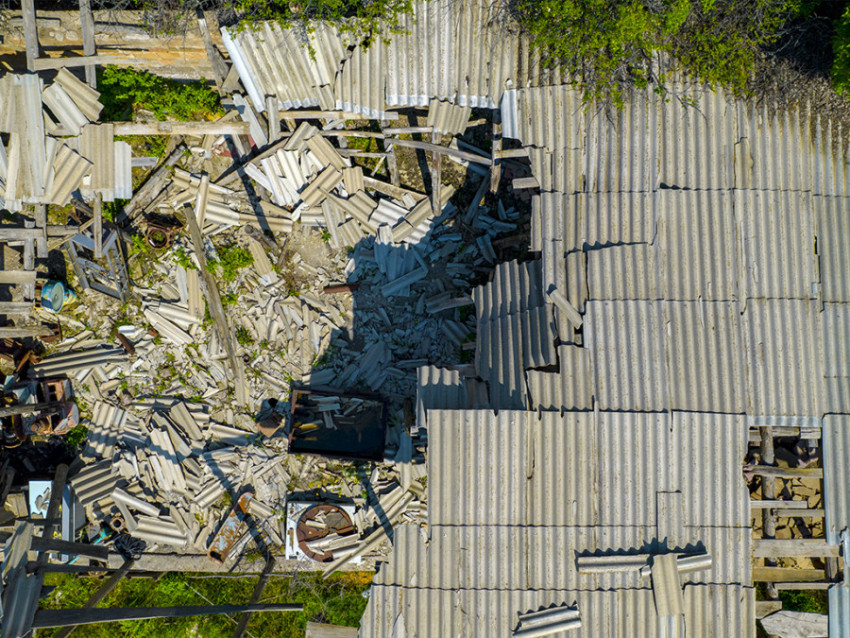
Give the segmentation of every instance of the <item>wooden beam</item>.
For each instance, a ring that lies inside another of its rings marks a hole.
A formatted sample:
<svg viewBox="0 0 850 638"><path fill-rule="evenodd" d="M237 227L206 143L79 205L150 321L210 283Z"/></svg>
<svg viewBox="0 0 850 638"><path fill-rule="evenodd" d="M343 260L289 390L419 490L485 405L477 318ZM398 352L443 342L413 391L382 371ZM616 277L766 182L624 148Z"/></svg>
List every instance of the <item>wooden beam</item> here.
<svg viewBox="0 0 850 638"><path fill-rule="evenodd" d="M755 539L753 543L753 558L785 558L808 557L838 557L840 548L838 545L828 545L824 539Z"/></svg>
<svg viewBox="0 0 850 638"><path fill-rule="evenodd" d="M186 148L181 141L160 166L133 195L129 202L124 206L124 214L132 220L142 213L145 209L165 187L171 173L171 168L178 162Z"/></svg>
<svg viewBox="0 0 850 638"><path fill-rule="evenodd" d="M94 593L84 605L82 609L90 609L94 608L108 596L128 573L134 564L134 560L126 560L121 568L110 576ZM72 625L59 630L54 634L53 638L66 638L72 634L77 627Z"/></svg>
<svg viewBox="0 0 850 638"><path fill-rule="evenodd" d="M109 554L109 549L104 545L95 545L84 543L80 543L53 538L46 539L42 538L33 538L32 543L32 549L46 554L48 552L58 552L64 554L85 556L96 560L103 561L108 560Z"/></svg>
<svg viewBox="0 0 850 638"><path fill-rule="evenodd" d="M34 0L22 0L21 5L24 30L27 70L32 72L37 70L36 63L39 57L39 47Z"/></svg>
<svg viewBox="0 0 850 638"><path fill-rule="evenodd" d="M215 278L207 269L204 244L199 225L194 211L185 215L195 253L199 263L202 277L205 284L204 291L212 319L220 340L223 345L233 371L237 402L241 406L247 405L248 399L244 369L241 360L237 358L233 335L227 323L221 298Z"/></svg>
<svg viewBox="0 0 850 638"><path fill-rule="evenodd" d="M305 638L357 638L358 634L358 629L353 627L346 627L322 623L307 622L306 629Z"/></svg>
<svg viewBox="0 0 850 638"><path fill-rule="evenodd" d="M106 608L82 609L37 609L32 626L35 629L131 620L142 620L156 618L177 618L206 615L243 613L247 611L256 612L300 612L304 607L300 604L258 604L254 605L229 605L154 607Z"/></svg>
<svg viewBox="0 0 850 638"><path fill-rule="evenodd" d="M831 582L783 582L783 583L774 583L775 588L779 591L786 590L826 590L834 586L837 583Z"/></svg>
<svg viewBox="0 0 850 638"><path fill-rule="evenodd" d="M96 51L94 20L90 0L79 0L80 16L84 55L87 56L96 56ZM88 63L85 67L85 74L86 82L93 88L97 89L96 72L96 66Z"/></svg>
<svg viewBox="0 0 850 638"><path fill-rule="evenodd" d="M792 508L788 509L780 508L774 509L775 517L782 518L824 518L826 510L817 508L812 509Z"/></svg>
<svg viewBox="0 0 850 638"><path fill-rule="evenodd" d="M267 558L266 565L258 580L248 604L253 605L258 603L264 590L270 579L276 564L275 557L269 554ZM246 631L252 615L251 611L243 613L240 617L236 628L233 634L233 638L242 638Z"/></svg>
<svg viewBox="0 0 850 638"><path fill-rule="evenodd" d="M807 501L801 501L779 500L771 499L773 500L751 500L750 505L751 509L779 508L783 508L787 509L792 508L797 508L804 509L808 507Z"/></svg>
<svg viewBox="0 0 850 638"><path fill-rule="evenodd" d="M28 315L32 312L34 305L32 301L25 301L23 302L0 302L0 315Z"/></svg>
<svg viewBox="0 0 850 638"><path fill-rule="evenodd" d="M117 65L128 66L134 64L134 60L124 57L109 55L82 55L84 56L48 58L48 57L40 58L34 61L34 71L56 70L63 68L70 68L83 66L102 65Z"/></svg>
<svg viewBox="0 0 850 638"><path fill-rule="evenodd" d="M440 153L456 157L469 162L489 166L492 164L492 160L477 154L416 140L402 140L393 138L386 140L385 146L398 146Z"/></svg>
<svg viewBox="0 0 850 638"><path fill-rule="evenodd" d="M247 135L249 131L249 123L240 121L214 121L210 122L151 122L147 123L119 122L114 123L114 135L185 135L192 136L215 135Z"/></svg>
<svg viewBox="0 0 850 638"><path fill-rule="evenodd" d="M14 285L28 283L35 284L37 275L36 271L22 271L0 270L0 284Z"/></svg>
<svg viewBox="0 0 850 638"><path fill-rule="evenodd" d="M100 259L103 255L103 237L102 214L102 196L100 193L96 193L93 208L93 214L94 258L95 260Z"/></svg>
<svg viewBox="0 0 850 638"><path fill-rule="evenodd" d="M12 327L0 327L0 338L19 338L42 337L53 335L53 331L49 327L41 325L43 326L25 327L20 328Z"/></svg>
<svg viewBox="0 0 850 638"><path fill-rule="evenodd" d="M771 466L758 465L756 466L747 466L743 468L745 472L751 473L767 477L787 479L796 478L823 478L823 468L783 468Z"/></svg>
<svg viewBox="0 0 850 638"><path fill-rule="evenodd" d="M266 108L268 124L268 141L271 142L280 139L281 135L279 109L279 102L277 96L266 96Z"/></svg>
<svg viewBox="0 0 850 638"><path fill-rule="evenodd" d="M40 234L36 238L36 248L38 259L48 259L48 242L47 229L46 204L34 204L34 216L36 228L40 230Z"/></svg>
<svg viewBox="0 0 850 638"><path fill-rule="evenodd" d="M524 148L512 149L503 149L497 152L494 152L494 157L499 159L516 158L523 158L527 159L529 157L527 148L523 147Z"/></svg>
<svg viewBox="0 0 850 638"><path fill-rule="evenodd" d="M430 169L431 173L431 197L432 213L435 218L439 216L442 208L441 203L441 187L442 175L441 176L442 156L439 152L434 151L430 153L431 163ZM442 139L442 135L438 133L431 133L431 143L435 146L439 146L438 142Z"/></svg>
<svg viewBox="0 0 850 638"><path fill-rule="evenodd" d="M373 117L341 111L305 110L292 110L290 111L281 111L279 115L281 119L290 119L294 120L303 119L335 119L358 120L373 120L377 119L384 120L398 120L400 116L396 113L385 113L383 117Z"/></svg>
<svg viewBox="0 0 850 638"><path fill-rule="evenodd" d="M753 566L752 571L752 580L755 582L807 582L822 581L826 579L826 575L825 570L819 569L803 569L779 567L757 566Z"/></svg>
<svg viewBox="0 0 850 638"><path fill-rule="evenodd" d="M229 94L235 91L239 82L238 71L235 64L232 64L229 68L222 84L221 90L223 94Z"/></svg>
<svg viewBox="0 0 850 638"><path fill-rule="evenodd" d="M53 539L54 532L59 514L62 497L68 474L69 466L63 463L57 466L52 483L50 497L47 512L45 518L48 522L42 529L42 533L40 538L33 538L33 548L36 549L35 546L36 541L43 543ZM46 565L48 560L48 553L43 551L37 557L36 562L39 567Z"/></svg>
<svg viewBox="0 0 850 638"><path fill-rule="evenodd" d="M497 109L493 112L492 129L492 152L493 160L492 169L490 175L490 189L491 193L496 193L498 189L501 179L501 165L500 158L502 139L502 134L501 111Z"/></svg>
<svg viewBox="0 0 850 638"><path fill-rule="evenodd" d="M227 66L221 54L213 43L204 13L201 9L197 9L197 16L199 29L204 42L206 51L213 73L213 81L221 92L224 80L228 71Z"/></svg>

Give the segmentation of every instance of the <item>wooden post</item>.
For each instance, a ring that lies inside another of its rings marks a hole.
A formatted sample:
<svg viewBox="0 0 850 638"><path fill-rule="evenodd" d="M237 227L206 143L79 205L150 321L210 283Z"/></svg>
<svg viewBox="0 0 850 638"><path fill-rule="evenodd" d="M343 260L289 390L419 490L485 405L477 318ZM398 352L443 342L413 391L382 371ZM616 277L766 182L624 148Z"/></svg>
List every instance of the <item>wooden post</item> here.
<svg viewBox="0 0 850 638"><path fill-rule="evenodd" d="M303 606L299 604L257 604L255 605L229 605L153 607L107 608L79 609L38 609L31 628L63 627L106 622L114 622L132 620L143 620L155 618L178 618L205 615L243 613L247 611L255 612L303 612Z"/></svg>
<svg viewBox="0 0 850 638"><path fill-rule="evenodd" d="M213 80L220 92L223 92L223 84L228 72L227 66L221 54L213 44L204 13L201 9L197 9L197 14L198 24L201 35L204 41L207 54L213 73Z"/></svg>
<svg viewBox="0 0 850 638"><path fill-rule="evenodd" d="M441 175L442 155L437 152L431 152L431 176L432 196L431 200L432 208L432 212L435 217L439 216L441 211ZM431 133L431 144L438 145L442 137L441 133Z"/></svg>
<svg viewBox="0 0 850 638"><path fill-rule="evenodd" d="M81 27L82 33L84 56L96 56L96 51L94 21L90 0L79 0ZM87 64L85 67L85 74L86 82L93 88L97 89L96 70L95 64Z"/></svg>
<svg viewBox="0 0 850 638"><path fill-rule="evenodd" d="M281 137L279 110L279 104L277 96L266 96L266 111L268 122L268 141L270 144L277 140Z"/></svg>
<svg viewBox="0 0 850 638"><path fill-rule="evenodd" d="M31 72L36 71L36 61L39 56L39 47L34 0L22 0L21 5L24 30L26 54L27 70Z"/></svg>
<svg viewBox="0 0 850 638"><path fill-rule="evenodd" d="M767 427L760 427L761 445L761 464L772 466L775 462L774 443L771 428ZM776 531L776 519L772 509L766 507L762 512L763 538L768 539L774 539ZM775 481L773 477L761 475L762 500L774 500L776 496L775 491ZM766 582L766 593L769 598L778 599L778 594L772 582ZM766 568L776 567L777 562L770 557L765 559L764 564Z"/></svg>
<svg viewBox="0 0 850 638"><path fill-rule="evenodd" d="M39 259L48 259L48 253L47 221L46 212L46 204L34 204L34 215L36 226L41 232L36 239L36 251Z"/></svg>
<svg viewBox="0 0 850 638"><path fill-rule="evenodd" d="M109 579L103 583L84 605L82 609L90 609L94 608L108 596L128 573L134 564L134 560L126 560L119 570L111 575ZM58 631L54 634L54 638L66 638L72 634L77 627L72 625L64 628Z"/></svg>
<svg viewBox="0 0 850 638"><path fill-rule="evenodd" d="M501 177L501 164L499 160L499 156L501 151L502 137L501 110L497 109L493 113L492 136L492 144L493 164L490 176L490 191L495 194L498 189Z"/></svg>
<svg viewBox="0 0 850 638"><path fill-rule="evenodd" d="M270 579L276 564L275 558L270 553L267 557L265 568L261 574L252 594L249 605L254 605L258 603L263 592ZM252 612L248 611L241 615L232 638L242 638L246 630L252 616Z"/></svg>
<svg viewBox="0 0 850 638"><path fill-rule="evenodd" d="M115 122L113 131L115 135L188 135L192 136L215 135L249 135L249 123L240 121L180 122L159 121L146 123L124 122Z"/></svg>
<svg viewBox="0 0 850 638"><path fill-rule="evenodd" d="M98 192L95 196L93 211L94 256L95 260L102 258L103 254L103 237L102 214L102 195Z"/></svg>
<svg viewBox="0 0 850 638"><path fill-rule="evenodd" d="M181 141L167 158L134 194L124 208L124 213L131 220L139 216L142 212L164 188L170 175L170 170L182 156L186 147Z"/></svg>

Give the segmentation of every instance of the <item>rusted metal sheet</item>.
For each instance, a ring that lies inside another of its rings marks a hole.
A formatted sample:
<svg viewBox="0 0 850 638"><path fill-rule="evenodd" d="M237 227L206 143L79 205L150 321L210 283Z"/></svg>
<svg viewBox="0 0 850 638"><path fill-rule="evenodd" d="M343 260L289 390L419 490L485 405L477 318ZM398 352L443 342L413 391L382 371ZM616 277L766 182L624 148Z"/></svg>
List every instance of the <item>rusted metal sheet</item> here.
<svg viewBox="0 0 850 638"><path fill-rule="evenodd" d="M253 497L253 492L246 492L241 495L217 533L210 545L207 552L208 557L218 564L223 564L231 549L241 536L244 519L247 513L249 504Z"/></svg>

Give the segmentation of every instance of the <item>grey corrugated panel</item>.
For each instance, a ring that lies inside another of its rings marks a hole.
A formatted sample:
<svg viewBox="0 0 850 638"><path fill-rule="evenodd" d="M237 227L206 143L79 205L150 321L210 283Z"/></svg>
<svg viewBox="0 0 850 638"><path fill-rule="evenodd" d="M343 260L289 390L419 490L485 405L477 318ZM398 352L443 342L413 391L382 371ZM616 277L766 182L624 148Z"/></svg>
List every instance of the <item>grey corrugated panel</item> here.
<svg viewBox="0 0 850 638"><path fill-rule="evenodd" d="M839 585L834 585L829 588L828 597L829 623L829 636L847 636L850 632L850 587Z"/></svg>
<svg viewBox="0 0 850 638"><path fill-rule="evenodd" d="M433 409L458 409L470 407L470 401L458 371L434 366L422 366L417 369L416 405L417 426L421 429L427 427L427 411Z"/></svg>
<svg viewBox="0 0 850 638"><path fill-rule="evenodd" d="M113 472L113 466L111 458L103 461L87 466L70 479L70 483L74 490L74 493L82 505L86 506L109 496L116 487L117 478Z"/></svg>
<svg viewBox="0 0 850 638"><path fill-rule="evenodd" d="M678 100L666 100L655 99L653 110L659 112L655 123L658 148L658 183L673 187L697 189L727 189L733 187L733 180L735 145L739 138L737 106L719 89L715 92L698 88L673 85L673 90L678 90L684 100L696 100L695 106L686 106Z"/></svg>
<svg viewBox="0 0 850 638"><path fill-rule="evenodd" d="M86 446L83 452L83 456L90 459L111 459L122 428L128 420L128 413L117 407L99 400L94 404L86 442Z"/></svg>
<svg viewBox="0 0 850 638"><path fill-rule="evenodd" d="M415 3L413 14L404 16L401 22L403 33L393 37L388 48L386 99L389 106L427 106L430 97L448 98L454 95L454 73L457 57L456 28L455 15L448 0Z"/></svg>
<svg viewBox="0 0 850 638"><path fill-rule="evenodd" d="M351 55L343 64L341 72L337 75L334 90L336 101L335 105L338 110L374 118L382 119L386 114L385 82L387 46L381 37L374 38L370 46L366 47L362 44L357 45Z"/></svg>
<svg viewBox="0 0 850 638"><path fill-rule="evenodd" d="M526 374L529 391L531 397L529 407L533 409L550 410L586 410L592 408L592 383L589 352L584 348L571 345L558 346L559 372L545 372L537 370L528 370Z"/></svg>
<svg viewBox="0 0 850 638"><path fill-rule="evenodd" d="M331 166L339 170L345 171L349 164L346 160L341 157L335 147L324 137L315 135L306 140L306 144L311 153L318 159L319 163L322 167Z"/></svg>
<svg viewBox="0 0 850 638"><path fill-rule="evenodd" d="M823 322L824 356L825 412L850 412L850 304L824 303L821 315Z"/></svg>
<svg viewBox="0 0 850 638"><path fill-rule="evenodd" d="M435 98L429 101L428 113L426 122L426 126L433 127L433 130L444 135L462 135L466 130L471 112L471 108L458 106L446 101L442 101Z"/></svg>
<svg viewBox="0 0 850 638"><path fill-rule="evenodd" d="M316 176L301 193L301 200L309 207L313 207L320 203L325 197L324 192L331 192L342 180L342 173L333 167L329 166Z"/></svg>
<svg viewBox="0 0 850 638"><path fill-rule="evenodd" d="M584 107L581 92L568 85L524 88L517 91L517 137L524 145L547 148L551 151L568 149L580 150L585 148L586 126L587 118L591 116Z"/></svg>
<svg viewBox="0 0 850 638"><path fill-rule="evenodd" d="M692 302L669 302L664 304L665 357L668 368L666 375L669 383L669 406L673 409L712 412L744 413L747 406L747 360L744 355L746 343L738 304L733 303L696 301Z"/></svg>
<svg viewBox="0 0 850 638"><path fill-rule="evenodd" d="M812 156L812 169L813 193L826 196L846 196L850 191L850 165L847 161L848 149L843 128L840 122L834 125L831 119L824 120L820 115L815 117L814 136L815 151Z"/></svg>
<svg viewBox="0 0 850 638"><path fill-rule="evenodd" d="M233 102L239 115L243 122L248 122L250 134L254 144L259 148L266 146L268 140L265 132L256 114L250 105L241 94L235 92L232 96Z"/></svg>
<svg viewBox="0 0 850 638"><path fill-rule="evenodd" d="M62 206L69 204L72 192L80 188L82 179L92 166L91 162L72 150L68 145L63 143L58 148L53 163L54 177L49 198L52 203Z"/></svg>
<svg viewBox="0 0 850 638"><path fill-rule="evenodd" d="M748 191L736 190L734 196L741 255L740 293L742 297L759 298L807 299L817 297L818 267L815 251L815 220L812 208L812 197L810 193L773 191Z"/></svg>
<svg viewBox="0 0 850 638"><path fill-rule="evenodd" d="M787 109L772 109L766 105L750 106L738 101L739 139L736 144L735 188L798 191L813 191L812 164L814 152L814 138L810 132L810 114L801 113L799 108ZM744 171L738 168L743 165Z"/></svg>
<svg viewBox="0 0 850 638"><path fill-rule="evenodd" d="M45 194L45 173L48 165L45 144L44 120L42 114L42 81L37 75L11 75L11 84L6 86L11 89L15 116L10 137L10 147L9 151L10 167L6 182L6 199L19 199L25 202L36 203L41 201ZM17 167L13 172L12 168L13 164ZM11 161L14 156L17 160Z"/></svg>
<svg viewBox="0 0 850 638"><path fill-rule="evenodd" d="M59 84L54 83L44 89L42 96L44 103L58 120L71 135L79 135L81 130L82 126L89 122L89 118L87 118L73 100Z"/></svg>
<svg viewBox="0 0 850 638"><path fill-rule="evenodd" d="M55 82L63 88L88 120L93 122L97 120L103 107L99 100L100 93L79 79L66 69L62 68L56 73Z"/></svg>
<svg viewBox="0 0 850 638"><path fill-rule="evenodd" d="M127 360L127 353L121 348L92 348L87 350L75 351L50 356L44 359L39 363L30 367L30 376L37 378L42 378L53 376L69 375L75 372L92 367L116 363Z"/></svg>
<svg viewBox="0 0 850 638"><path fill-rule="evenodd" d="M151 543L163 544L178 547L184 546L188 541L187 537L174 522L172 518L163 516L159 517L152 517L140 514L137 518L138 525L132 533L133 536Z"/></svg>
<svg viewBox="0 0 850 638"><path fill-rule="evenodd" d="M824 413L823 341L822 328L818 302L801 300L749 300L743 314L747 364L749 368L748 399L748 413L752 415L779 416L820 416Z"/></svg>
<svg viewBox="0 0 850 638"><path fill-rule="evenodd" d="M587 284L587 258L585 252L573 251L565 254L563 248L563 242L553 241L543 246L541 251L542 273L542 291L549 291L554 288L563 293L579 312L583 312L588 295Z"/></svg>
<svg viewBox="0 0 850 638"><path fill-rule="evenodd" d="M651 567L652 586L656 612L662 618L658 619L663 622L663 617L684 615L684 604L676 557L671 554L654 556Z"/></svg>
<svg viewBox="0 0 850 638"><path fill-rule="evenodd" d="M850 415L826 415L823 420L823 436L822 441L824 476L825 531L827 542L834 544L840 544L840 533L844 530L850 530L850 491L847 484L847 469L850 464Z"/></svg>
<svg viewBox="0 0 850 638"><path fill-rule="evenodd" d="M132 148L127 142L119 141L114 141L114 169L115 183L113 193L115 199L131 199L133 194L132 181ZM105 201L111 201L106 198Z"/></svg>
<svg viewBox="0 0 850 638"><path fill-rule="evenodd" d="M686 628L688 638L756 638L755 618L756 597L754 587L731 585L687 585L683 590Z"/></svg>
<svg viewBox="0 0 850 638"><path fill-rule="evenodd" d="M12 132L14 125L16 114L16 105L15 92L13 88L13 75L6 73L0 80L0 131L7 133Z"/></svg>
<svg viewBox="0 0 850 638"><path fill-rule="evenodd" d="M587 251L587 274L588 298L595 300L658 300L664 297L659 285L660 268L657 262L659 257L657 247L647 244L633 244L619 245Z"/></svg>
<svg viewBox="0 0 850 638"><path fill-rule="evenodd" d="M639 92L620 109L608 114L602 109L595 113L589 113L586 120L585 163L586 182L583 190L591 192L645 192L655 189L659 183L657 154L658 150L654 135L657 125L657 110L654 106L654 99ZM663 131L662 137L669 135L669 131ZM558 126L557 120L553 125Z"/></svg>
<svg viewBox="0 0 850 638"><path fill-rule="evenodd" d="M665 410L669 405L667 390L668 386L664 342L665 337L662 306L657 303L633 301L589 301L586 307L584 334L585 346L590 350L595 377L595 395L601 409L646 410Z"/></svg>
<svg viewBox="0 0 850 638"><path fill-rule="evenodd" d="M80 154L93 163L91 180L87 190L98 192L108 201L114 200L115 174L114 158L115 159L113 126L110 122L106 124L88 124L83 129L80 144Z"/></svg>
<svg viewBox="0 0 850 638"><path fill-rule="evenodd" d="M847 267L847 257L850 253L850 199L843 197L824 197L818 196L811 199L815 213L817 228L817 247L819 259L821 284L822 282L821 297L824 301L837 301L846 302L850 301L850 271Z"/></svg>
<svg viewBox="0 0 850 638"><path fill-rule="evenodd" d="M284 29L270 22L263 22L254 30L222 29L223 42L235 64L241 80L247 91L257 112L265 111L265 95L276 95L282 107L288 109L315 106L325 109L334 107L328 101L327 87L333 86L335 76L345 55L346 39L339 34L335 27L322 23L313 23L314 30L310 33L299 27Z"/></svg>
<svg viewBox="0 0 850 638"><path fill-rule="evenodd" d="M502 126L502 138L519 139L518 106L518 98L516 89L509 89L504 92L499 106Z"/></svg>
<svg viewBox="0 0 850 638"><path fill-rule="evenodd" d="M5 638L17 638L30 635L34 615L38 607L44 576L33 574L28 575L21 573L13 582L8 583L4 591L2 624L0 624L0 631Z"/></svg>
<svg viewBox="0 0 850 638"><path fill-rule="evenodd" d="M657 204L657 243L660 288L663 298L673 300L731 300L737 298L738 278L738 253L736 221L732 195L725 191L690 191L663 189L654 197ZM746 208L737 218L749 217L754 213Z"/></svg>

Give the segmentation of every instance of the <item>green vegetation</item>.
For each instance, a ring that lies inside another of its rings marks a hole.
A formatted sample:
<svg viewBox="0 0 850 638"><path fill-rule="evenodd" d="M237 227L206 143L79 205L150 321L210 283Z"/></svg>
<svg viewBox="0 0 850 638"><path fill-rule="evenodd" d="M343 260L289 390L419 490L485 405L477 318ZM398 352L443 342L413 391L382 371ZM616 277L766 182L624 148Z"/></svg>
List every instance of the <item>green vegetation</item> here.
<svg viewBox="0 0 850 638"><path fill-rule="evenodd" d="M262 0L230 0L229 4L233 11L241 18L240 28L252 28L260 21L271 20L286 28L297 26L305 26L308 30L312 30L316 21L330 22L342 32L368 38L385 37L387 33L396 33L403 32L402 24L405 16L412 12L412 0L291 0L287 2Z"/></svg>
<svg viewBox="0 0 850 638"><path fill-rule="evenodd" d="M65 436L65 443L69 450L74 452L86 441L88 429L82 425L78 425L67 432Z"/></svg>
<svg viewBox="0 0 850 638"><path fill-rule="evenodd" d="M131 119L135 109L140 108L152 111L158 120L174 119L179 120L200 120L223 114L218 94L203 81L184 83L154 75L145 71L108 66L99 72L98 85L104 107L100 117L101 121L122 121Z"/></svg>
<svg viewBox="0 0 850 638"><path fill-rule="evenodd" d="M328 581L322 581L320 573L301 573L294 576L274 577L264 591L262 603L303 603L303 613L254 613L247 631L254 636L274 636L278 638L303 638L307 620L351 626L357 626L367 603L362 594L368 587L371 577L370 573L349 573L332 576ZM257 577L236 579L200 578L195 575L168 573L157 581L145 578L124 579L101 606L159 606L225 604L244 604L249 600ZM172 638L199 636L206 638L230 637L235 626L235 617L219 616L202 616L193 618L167 619L86 625L84 635L90 638L134 638L168 636ZM57 587L41 605L45 608L80 608L103 581L93 578L79 578L66 574L48 574L45 584ZM54 630L39 630L39 636L53 636Z"/></svg>
<svg viewBox="0 0 850 638"><path fill-rule="evenodd" d="M229 283L235 280L240 269L250 266L253 262L253 257L249 251L235 244L225 247L218 250L219 260L210 260L207 265L209 270L214 273L220 269L222 281Z"/></svg>
<svg viewBox="0 0 850 638"><path fill-rule="evenodd" d="M183 246L176 246L174 250L174 257L176 264L186 270L197 270L197 266L191 256L186 251Z"/></svg>
<svg viewBox="0 0 850 638"><path fill-rule="evenodd" d="M114 222L117 217L129 200L125 199L116 199L111 202L105 200L102 204L102 215L103 219L112 222Z"/></svg>
<svg viewBox="0 0 850 638"><path fill-rule="evenodd" d="M235 331L235 336L236 340L240 345L247 346L253 344L253 339L250 332L244 327L240 325Z"/></svg>
<svg viewBox="0 0 850 638"><path fill-rule="evenodd" d="M832 42L834 56L831 74L834 87L841 94L845 96L850 95L850 5L834 24L835 30Z"/></svg>
<svg viewBox="0 0 850 638"><path fill-rule="evenodd" d="M633 86L640 88L651 87L663 93L664 75L658 72L657 53L668 54L685 69L711 85L724 85L739 94L746 94L748 82L762 48L776 41L784 24L800 11L800 0L643 0L517 0L516 7L519 20L548 65L562 64L584 91L586 100L609 100L621 106L626 91Z"/></svg>
<svg viewBox="0 0 850 638"><path fill-rule="evenodd" d="M793 611L807 612L823 614L828 614L828 592L825 590L784 590L779 592L779 596L783 604L783 609Z"/></svg>

